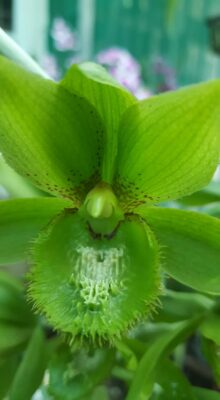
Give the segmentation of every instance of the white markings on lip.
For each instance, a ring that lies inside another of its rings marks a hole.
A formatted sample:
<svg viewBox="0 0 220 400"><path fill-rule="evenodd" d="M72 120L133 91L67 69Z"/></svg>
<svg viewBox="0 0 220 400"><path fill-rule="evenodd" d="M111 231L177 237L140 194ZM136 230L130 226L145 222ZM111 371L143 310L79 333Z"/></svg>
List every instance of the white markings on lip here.
<svg viewBox="0 0 220 400"><path fill-rule="evenodd" d="M76 271L81 272L87 276L98 279L103 277L106 274L107 275L112 272L117 276L121 271L123 267L123 263L124 249L123 247L117 248L113 248L102 250L98 250L91 247L85 247L81 246L76 250L79 255L76 265Z"/></svg>
<svg viewBox="0 0 220 400"><path fill-rule="evenodd" d="M71 276L70 283L74 284L80 290L80 294L85 304L98 305L102 304L108 300L110 296L116 295L124 286L124 281L123 277L126 266L126 253L123 246L117 248L115 247L100 250L93 247L87 247L81 246L76 249L77 256L74 263L74 270Z"/></svg>

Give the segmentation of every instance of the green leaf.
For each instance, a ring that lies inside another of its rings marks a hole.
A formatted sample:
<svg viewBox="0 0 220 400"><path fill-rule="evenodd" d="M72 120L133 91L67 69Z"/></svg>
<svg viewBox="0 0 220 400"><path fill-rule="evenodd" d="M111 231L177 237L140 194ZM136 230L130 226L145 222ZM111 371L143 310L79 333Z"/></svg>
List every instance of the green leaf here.
<svg viewBox="0 0 220 400"><path fill-rule="evenodd" d="M91 395L87 398L85 399L88 400L109 400L108 389L104 386L98 386Z"/></svg>
<svg viewBox="0 0 220 400"><path fill-rule="evenodd" d="M69 201L60 199L50 198L30 198L28 199L17 199L1 201L0 204L0 264L14 263L26 259L27 255L27 250L32 240L37 236L41 228L42 228L57 214L63 209L71 205Z"/></svg>
<svg viewBox="0 0 220 400"><path fill-rule="evenodd" d="M10 400L30 400L32 396L37 389L41 383L47 365L48 359L48 353L46 345L46 342L43 331L38 327L34 332L31 338L26 351L20 364L13 381L10 391Z"/></svg>
<svg viewBox="0 0 220 400"><path fill-rule="evenodd" d="M72 93L75 93L84 97L97 109L103 121L106 128L106 132L104 148L104 153L102 169L102 179L106 182L111 183L113 176L115 160L117 150L118 130L121 117L127 108L136 102L136 99L124 88L117 83L107 72L102 66L89 62L78 65L73 65L61 83L66 89Z"/></svg>
<svg viewBox="0 0 220 400"><path fill-rule="evenodd" d="M193 392L193 388L183 374L175 364L167 360L163 360L157 368L156 373L156 380L157 384L155 386L153 394L150 400L197 400L196 396Z"/></svg>
<svg viewBox="0 0 220 400"><path fill-rule="evenodd" d="M196 387L193 388L195 395L196 395L198 400L220 400L220 393L207 389Z"/></svg>
<svg viewBox="0 0 220 400"><path fill-rule="evenodd" d="M189 196L184 197L178 200L178 202L181 206L185 206L182 208L189 207L197 207L205 205L209 203L218 202L220 199L220 198L218 195L212 194L206 191L206 190L203 190L196 192Z"/></svg>
<svg viewBox="0 0 220 400"><path fill-rule="evenodd" d="M213 341L208 339L204 337L202 337L202 349L203 353L211 368L214 376L215 381L219 386L220 382L220 346Z"/></svg>
<svg viewBox="0 0 220 400"><path fill-rule="evenodd" d="M27 342L30 337L32 333L33 328L29 326L30 327L24 326L20 326L16 324L5 322L1 322L0 320L0 357L4 357L8 355L12 354L22 349Z"/></svg>
<svg viewBox="0 0 220 400"><path fill-rule="evenodd" d="M109 377L112 366L114 362L114 349L99 349L87 351L85 348L74 352L66 345L62 345L54 355L49 364L49 381L48 392L57 400L80 400L85 398L83 397L89 395L91 400L91 393L95 387L101 383L107 378Z"/></svg>
<svg viewBox="0 0 220 400"><path fill-rule="evenodd" d="M34 197L38 197L44 193L42 192L35 187L26 179L22 177L18 174L6 163L1 155L0 156L0 191L2 186L5 190L7 195L8 195L13 198L21 198Z"/></svg>
<svg viewBox="0 0 220 400"><path fill-rule="evenodd" d="M0 323L5 322L15 325L23 325L23 327L29 327L29 325L33 325L35 322L35 318L28 303L26 302L22 286L17 285L17 280L4 272L0 271Z"/></svg>
<svg viewBox="0 0 220 400"><path fill-rule="evenodd" d="M5 359L0 361L0 378L1 376L0 383L0 399L5 399L5 396L8 391L16 371L18 363L19 360L17 355L13 355L13 356L8 357Z"/></svg>
<svg viewBox="0 0 220 400"><path fill-rule="evenodd" d="M24 70L12 62L0 57L0 85L1 89L0 110L0 150L8 163L22 175L29 177L35 185L46 191L63 197L74 198L79 202L84 195L89 183L98 180L101 161L101 152L103 144L103 125L94 107L84 99L70 93L60 85Z"/></svg>
<svg viewBox="0 0 220 400"><path fill-rule="evenodd" d="M200 327L200 331L204 337L214 342L218 345L220 346L220 315L217 311L213 311L213 312L208 314L206 319L203 322Z"/></svg>
<svg viewBox="0 0 220 400"><path fill-rule="evenodd" d="M121 354L125 360L126 362L126 367L129 371L133 371L137 368L137 364L138 364L137 358L134 352L125 341L121 341L117 340L119 341L115 341L114 345L115 345L117 349Z"/></svg>
<svg viewBox="0 0 220 400"><path fill-rule="evenodd" d="M150 395L152 394L152 388L155 381L155 377L156 369L162 357L172 351L179 342L192 333L200 321L199 317L198 319L193 319L186 321L170 324L167 325L167 331L156 337L156 338L150 345L149 343L145 353L141 359L128 393L126 400L148 400Z"/></svg>
<svg viewBox="0 0 220 400"><path fill-rule="evenodd" d="M162 266L169 275L178 281L199 291L214 294L220 294L220 221L216 218L190 211L152 207L140 207L139 212L144 218L154 232L161 246L161 252L163 261Z"/></svg>
<svg viewBox="0 0 220 400"><path fill-rule="evenodd" d="M191 318L193 314L194 315L200 315L205 313L213 308L215 304L214 300L210 298L198 293L182 292L176 292L169 290L165 291L165 295L160 298L161 304L161 308L155 316L154 320L158 321L171 322L175 322Z"/></svg>
<svg viewBox="0 0 220 400"><path fill-rule="evenodd" d="M127 203L130 208L142 203L154 203L178 198L191 193L206 185L213 175L218 162L220 135L219 137L220 117L218 106L220 99L220 81L212 81L150 98L130 107L123 116L119 131L118 157L117 166L116 186L122 202Z"/></svg>
<svg viewBox="0 0 220 400"><path fill-rule="evenodd" d="M201 207L197 207L198 212L207 214L214 217L219 218L220 218L220 202L218 201L219 202L215 202L208 204L207 204Z"/></svg>
<svg viewBox="0 0 220 400"><path fill-rule="evenodd" d="M218 196L219 200L220 198L220 182L218 181L214 181L210 182L204 190L206 192L210 194Z"/></svg>
<svg viewBox="0 0 220 400"><path fill-rule="evenodd" d="M6 285L15 290L18 292L24 291L23 290L23 286L21 281L10 274L10 273L0 270L0 277L1 285ZM0 203L1 205L1 201Z"/></svg>
<svg viewBox="0 0 220 400"><path fill-rule="evenodd" d="M220 201L220 186L219 182L213 182L215 181L211 182L210 182L208 186L207 186L202 190L198 192L194 193L190 196L187 196L182 199L179 200L180 203L186 206L201 206L206 204Z"/></svg>

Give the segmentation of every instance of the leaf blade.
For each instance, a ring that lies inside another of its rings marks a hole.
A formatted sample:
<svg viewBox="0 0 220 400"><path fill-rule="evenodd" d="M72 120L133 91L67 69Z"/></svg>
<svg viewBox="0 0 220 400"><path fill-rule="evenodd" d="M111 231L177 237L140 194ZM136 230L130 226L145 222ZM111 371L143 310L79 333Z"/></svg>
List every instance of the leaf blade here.
<svg viewBox="0 0 220 400"><path fill-rule="evenodd" d="M220 274L219 270L220 260L220 246L219 242L220 230L220 221L213 217L207 215L189 211L156 207L140 207L140 213L146 220L155 234L162 248L162 253L164 257L162 266L169 275L178 281L195 289L206 293L215 294L220 294Z"/></svg>
<svg viewBox="0 0 220 400"><path fill-rule="evenodd" d="M6 192L6 194L12 198L38 197L44 193L42 192L35 187L26 179L22 177L18 174L4 161L3 157L0 156L0 188L3 187L3 188Z"/></svg>
<svg viewBox="0 0 220 400"><path fill-rule="evenodd" d="M46 341L43 334L42 329L38 327L34 332L28 346L20 365L17 371L11 387L10 394L10 399L13 400L29 400L39 386L43 378L43 376L47 363L47 354Z"/></svg>
<svg viewBox="0 0 220 400"><path fill-rule="evenodd" d="M13 355L3 360L1 360L0 367L0 374L1 378L0 385L0 398L4 399L8 391L14 376L17 368L18 360L17 355Z"/></svg>
<svg viewBox="0 0 220 400"><path fill-rule="evenodd" d="M156 373L156 381L159 386L159 390L154 392L154 394L150 400L197 400L197 398L193 392L193 389L187 379L178 367L172 362L168 360L160 360L162 361L160 365L158 365Z"/></svg>
<svg viewBox="0 0 220 400"><path fill-rule="evenodd" d="M51 198L29 198L27 199L22 199L4 200L0 201L0 264L14 263L25 259L29 243L50 220L54 216L64 208L70 206L70 202L66 200Z"/></svg>
<svg viewBox="0 0 220 400"><path fill-rule="evenodd" d="M220 396L219 392L214 391L207 389L198 387L194 387L194 392L198 399L199 400L220 400Z"/></svg>
<svg viewBox="0 0 220 400"><path fill-rule="evenodd" d="M30 305L26 302L21 282L19 281L9 274L2 271L0 271L0 323L6 323L19 326L26 327L32 327L35 323L35 317L32 312Z"/></svg>
<svg viewBox="0 0 220 400"><path fill-rule="evenodd" d="M194 330L196 325L199 323L199 319L191 319L191 320L179 322L177 323L169 324L167 331L157 337L147 349L140 361L137 369L132 383L130 387L126 400L137 400L148 399L152 392L152 387L155 380L156 367L162 356L173 349L177 344L186 337Z"/></svg>

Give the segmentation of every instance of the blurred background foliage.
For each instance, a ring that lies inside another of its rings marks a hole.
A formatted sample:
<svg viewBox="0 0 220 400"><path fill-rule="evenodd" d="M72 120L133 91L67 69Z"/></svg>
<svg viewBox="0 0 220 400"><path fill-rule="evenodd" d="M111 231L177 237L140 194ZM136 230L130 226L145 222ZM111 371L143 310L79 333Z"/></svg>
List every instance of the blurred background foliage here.
<svg viewBox="0 0 220 400"><path fill-rule="evenodd" d="M118 76L130 72L131 85L133 89L138 83L137 75L141 75L141 79L150 90L157 91L172 89L177 85L183 85L217 77L220 70L220 58L218 53L219 35L215 29L219 29L220 7L219 0L113 0L109 1L105 0L0 0L0 25L10 33L18 42L25 49L46 68L53 78L59 79L71 63L91 59L100 61L121 70L113 71ZM112 48L118 51L114 53L108 51ZM108 49L107 56L102 56Z"/></svg>

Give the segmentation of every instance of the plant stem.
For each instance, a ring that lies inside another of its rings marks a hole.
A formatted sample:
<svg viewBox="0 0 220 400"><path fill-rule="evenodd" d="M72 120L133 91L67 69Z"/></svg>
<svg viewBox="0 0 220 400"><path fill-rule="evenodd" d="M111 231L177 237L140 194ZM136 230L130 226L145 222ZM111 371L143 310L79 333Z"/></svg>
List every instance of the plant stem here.
<svg viewBox="0 0 220 400"><path fill-rule="evenodd" d="M50 78L44 71L26 52L11 38L0 28L0 53L11 59L30 71L40 75L45 78L50 79Z"/></svg>

